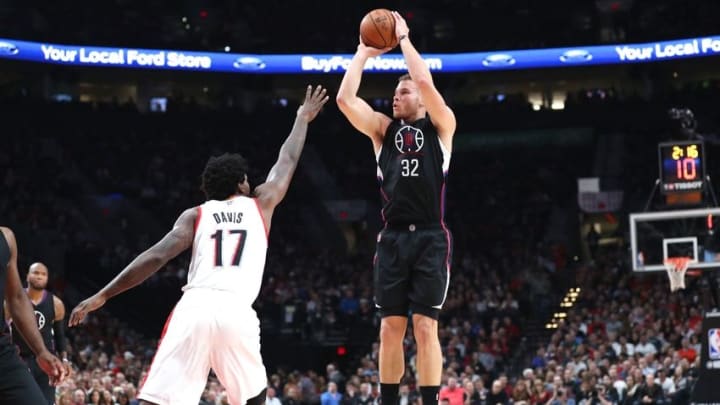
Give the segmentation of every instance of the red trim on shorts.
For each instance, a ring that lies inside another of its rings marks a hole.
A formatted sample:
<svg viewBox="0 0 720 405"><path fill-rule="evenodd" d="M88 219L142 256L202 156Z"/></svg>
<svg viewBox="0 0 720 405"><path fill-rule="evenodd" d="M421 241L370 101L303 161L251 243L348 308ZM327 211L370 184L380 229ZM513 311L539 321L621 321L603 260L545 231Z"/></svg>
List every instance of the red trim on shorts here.
<svg viewBox="0 0 720 405"><path fill-rule="evenodd" d="M146 375L143 379L138 386L138 395L140 394L143 387L147 379L151 372L154 362L163 340L174 312L175 307L168 316L165 323L159 339L157 349Z"/></svg>
<svg viewBox="0 0 720 405"><path fill-rule="evenodd" d="M263 226L265 230L266 238L269 238L269 230L262 210L260 206L257 198L253 198L263 223Z"/></svg>

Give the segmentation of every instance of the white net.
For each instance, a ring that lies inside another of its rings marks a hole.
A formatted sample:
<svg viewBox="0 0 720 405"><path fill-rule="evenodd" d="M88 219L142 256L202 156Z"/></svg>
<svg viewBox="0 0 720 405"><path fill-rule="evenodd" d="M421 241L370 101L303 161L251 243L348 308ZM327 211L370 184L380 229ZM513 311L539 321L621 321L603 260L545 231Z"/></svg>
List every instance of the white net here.
<svg viewBox="0 0 720 405"><path fill-rule="evenodd" d="M664 262L670 282L671 293L680 289L685 289L685 276L692 258L686 257L673 257L665 260Z"/></svg>

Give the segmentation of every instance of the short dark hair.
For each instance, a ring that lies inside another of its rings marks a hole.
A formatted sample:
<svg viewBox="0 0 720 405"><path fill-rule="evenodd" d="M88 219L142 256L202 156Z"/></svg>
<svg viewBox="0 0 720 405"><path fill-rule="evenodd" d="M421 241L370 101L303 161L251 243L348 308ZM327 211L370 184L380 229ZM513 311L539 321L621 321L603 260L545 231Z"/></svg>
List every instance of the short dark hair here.
<svg viewBox="0 0 720 405"><path fill-rule="evenodd" d="M404 74L398 78L398 82L404 81L405 80L413 80L410 74L409 73L405 73L407 74Z"/></svg>
<svg viewBox="0 0 720 405"><path fill-rule="evenodd" d="M222 200L227 198L238 192L238 184L244 181L246 175L248 170L248 165L246 159L239 154L232 154L226 153L221 155L210 157L202 173L202 178L201 189L208 200Z"/></svg>

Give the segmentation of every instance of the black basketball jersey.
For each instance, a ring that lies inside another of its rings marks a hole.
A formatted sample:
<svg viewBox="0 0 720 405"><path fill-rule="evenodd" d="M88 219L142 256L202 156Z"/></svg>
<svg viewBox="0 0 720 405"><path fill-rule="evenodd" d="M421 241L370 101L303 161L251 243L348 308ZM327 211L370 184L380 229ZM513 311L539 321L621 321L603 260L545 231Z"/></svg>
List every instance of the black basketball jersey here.
<svg viewBox="0 0 720 405"><path fill-rule="evenodd" d="M378 178L381 184L381 194L383 205L382 213L384 222L388 224L439 224L444 218L444 201L445 187L450 158L450 152L446 151L440 140L436 129L428 117L408 124L399 120L393 120L386 130L381 150L377 159L378 165Z"/></svg>
<svg viewBox="0 0 720 405"><path fill-rule="evenodd" d="M42 299L38 304L32 303L37 324L45 345L51 352L54 352L54 343L52 325L54 321L55 315L53 295L44 289ZM34 354L15 327L13 326L12 335L13 343L17 345L20 349L20 354L23 358Z"/></svg>
<svg viewBox="0 0 720 405"><path fill-rule="evenodd" d="M7 266L10 259L10 251L9 246L5 238L4 234L0 233L0 303L5 302L5 291L7 275ZM7 325L4 320L0 326L0 345L8 342L7 336L8 334Z"/></svg>

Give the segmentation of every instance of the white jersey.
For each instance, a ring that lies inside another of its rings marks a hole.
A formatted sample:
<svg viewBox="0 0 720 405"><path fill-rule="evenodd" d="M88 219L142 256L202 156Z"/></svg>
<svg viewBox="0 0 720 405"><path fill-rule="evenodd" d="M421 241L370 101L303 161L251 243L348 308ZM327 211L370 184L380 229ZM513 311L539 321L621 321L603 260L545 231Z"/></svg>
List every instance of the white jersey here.
<svg viewBox="0 0 720 405"><path fill-rule="evenodd" d="M198 207L198 215L195 228L192 257L188 274L188 282L183 291L196 288L224 290L236 293L249 303L253 303L260 291L268 244L267 233L261 210L256 199L242 196L224 201L210 200Z"/></svg>

